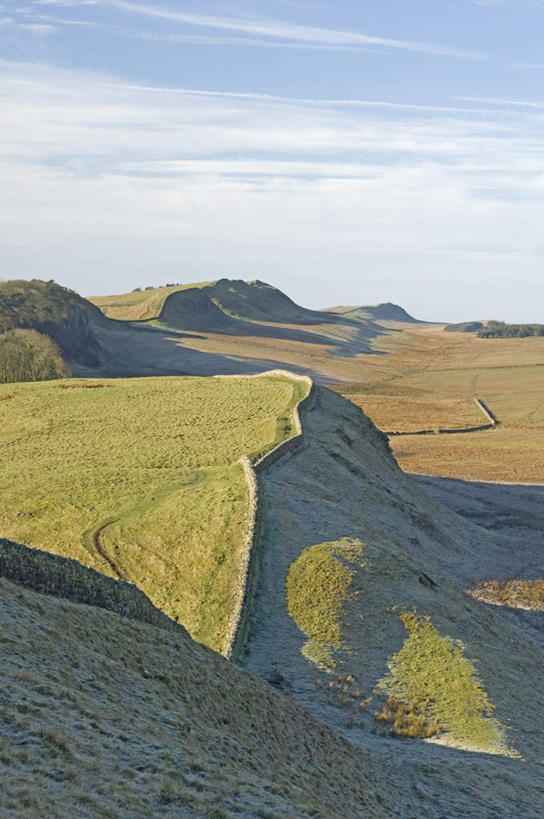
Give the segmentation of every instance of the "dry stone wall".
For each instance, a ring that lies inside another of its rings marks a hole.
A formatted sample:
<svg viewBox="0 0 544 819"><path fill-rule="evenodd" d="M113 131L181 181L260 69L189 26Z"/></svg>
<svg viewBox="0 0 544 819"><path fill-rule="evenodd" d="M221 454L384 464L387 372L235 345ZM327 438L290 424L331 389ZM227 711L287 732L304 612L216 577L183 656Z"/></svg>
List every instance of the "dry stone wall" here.
<svg viewBox="0 0 544 819"><path fill-rule="evenodd" d="M254 464L247 458L241 459L248 488L249 496L248 522L244 542L244 553L237 605L230 624L228 644L225 654L229 659L236 661L240 658L245 640L257 574L262 520L262 509L259 499L258 475L280 459L299 449L304 443L304 433L301 416L313 406L316 390L314 382L307 376L299 376L287 371L277 370L266 374L282 375L306 383L308 387L307 394L293 410L293 424L295 428L295 434L266 454Z"/></svg>

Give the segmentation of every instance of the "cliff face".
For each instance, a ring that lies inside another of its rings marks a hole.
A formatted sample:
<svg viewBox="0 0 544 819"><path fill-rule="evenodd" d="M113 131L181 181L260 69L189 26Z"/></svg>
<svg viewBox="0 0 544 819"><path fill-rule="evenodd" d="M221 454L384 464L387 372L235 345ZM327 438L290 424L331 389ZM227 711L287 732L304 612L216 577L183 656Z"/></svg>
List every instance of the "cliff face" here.
<svg viewBox="0 0 544 819"><path fill-rule="evenodd" d="M100 310L74 292L55 283L33 280L31 281L10 281L0 284L0 333L14 328L33 329L50 336L58 345L64 358L69 362L74 362L92 367L100 366L100 345L93 331L93 325L107 322Z"/></svg>
<svg viewBox="0 0 544 819"><path fill-rule="evenodd" d="M52 337L58 345L67 361L73 361L91 367L97 367L100 363L100 346L93 332L92 325L89 319L89 314L85 308L77 306L60 322L48 321L39 322L35 325L35 329Z"/></svg>
<svg viewBox="0 0 544 819"><path fill-rule="evenodd" d="M207 288L196 288L173 293L168 297L161 312L160 319L170 326L180 329L191 330L214 331L226 329L235 323L218 305L214 303L206 292Z"/></svg>
<svg viewBox="0 0 544 819"><path fill-rule="evenodd" d="M258 322L307 324L320 323L324 320L323 314L300 307L281 291L261 281L248 282L237 280L220 279L212 285L175 292L166 299L160 315L160 320L178 329L212 331L219 331L231 329L244 329L238 322Z"/></svg>

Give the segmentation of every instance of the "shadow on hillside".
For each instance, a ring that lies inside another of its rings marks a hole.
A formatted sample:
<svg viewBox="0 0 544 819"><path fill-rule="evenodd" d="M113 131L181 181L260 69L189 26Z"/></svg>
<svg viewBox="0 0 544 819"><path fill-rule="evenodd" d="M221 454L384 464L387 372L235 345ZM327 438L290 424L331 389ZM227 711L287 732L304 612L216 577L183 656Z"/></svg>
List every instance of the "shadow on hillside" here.
<svg viewBox="0 0 544 819"><path fill-rule="evenodd" d="M330 355L350 358L360 354L385 355L386 353L372 348L372 339L393 332L371 321L341 317L333 313L324 313L321 322L311 322L316 327L320 327L322 332L312 332L302 328L310 322L283 323L252 321L230 317L228 323L224 326L201 327L195 332L247 338L265 338L331 348ZM161 328L165 331L172 331L186 338L188 333L164 323ZM201 338L204 335L196 335L191 332L192 337ZM147 325L146 330L159 329ZM133 323L132 327L137 327L138 323Z"/></svg>
<svg viewBox="0 0 544 819"><path fill-rule="evenodd" d="M132 377L166 376L173 375L210 376L224 374L239 375L252 374L274 369L287 369L296 373L309 375L319 380L320 374L306 368L274 358L252 358L243 356L205 352L177 343L182 339L202 339L207 336L200 334L188 334L180 331L146 327L118 323L114 326L94 328L102 351L100 369L76 367L72 370L75 376Z"/></svg>
<svg viewBox="0 0 544 819"><path fill-rule="evenodd" d="M481 561L479 569L483 576L486 572L500 580L506 580L518 575L528 579L538 579L544 575L544 556L542 550L542 538L544 530L544 485L505 484L465 481L458 479L411 475L424 492L447 507L466 520L494 534L498 544L503 546L504 556L501 572L497 576L497 568L483 551L480 556Z"/></svg>

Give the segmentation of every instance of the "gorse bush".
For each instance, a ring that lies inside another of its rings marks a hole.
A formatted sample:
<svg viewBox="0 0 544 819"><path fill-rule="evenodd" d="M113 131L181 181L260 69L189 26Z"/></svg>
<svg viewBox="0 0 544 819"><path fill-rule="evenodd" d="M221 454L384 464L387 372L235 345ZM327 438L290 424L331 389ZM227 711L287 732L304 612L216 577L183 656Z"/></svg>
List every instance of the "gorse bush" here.
<svg viewBox="0 0 544 819"><path fill-rule="evenodd" d="M17 329L0 334L0 383L50 380L69 376L69 369L63 360L58 347L52 339L34 330L27 330Z"/></svg>

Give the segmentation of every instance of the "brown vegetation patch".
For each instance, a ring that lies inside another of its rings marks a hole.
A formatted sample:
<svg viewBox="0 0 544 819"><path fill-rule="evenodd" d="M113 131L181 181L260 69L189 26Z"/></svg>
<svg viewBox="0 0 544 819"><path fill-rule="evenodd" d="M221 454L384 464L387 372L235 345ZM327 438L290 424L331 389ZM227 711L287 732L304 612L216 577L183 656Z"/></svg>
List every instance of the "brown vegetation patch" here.
<svg viewBox="0 0 544 819"><path fill-rule="evenodd" d="M444 729L437 717L428 711L432 701L430 697L413 697L407 703L389 695L381 710L374 715L374 721L377 729L384 735L412 738L428 738L441 733Z"/></svg>
<svg viewBox="0 0 544 819"><path fill-rule="evenodd" d="M75 383L72 382L68 383L63 383L58 385L58 389L96 389L108 387L112 386L111 384L101 383Z"/></svg>
<svg viewBox="0 0 544 819"><path fill-rule="evenodd" d="M480 584L468 592L475 598L493 605L522 609L544 611L544 578L532 581L514 580L503 582L492 580Z"/></svg>

